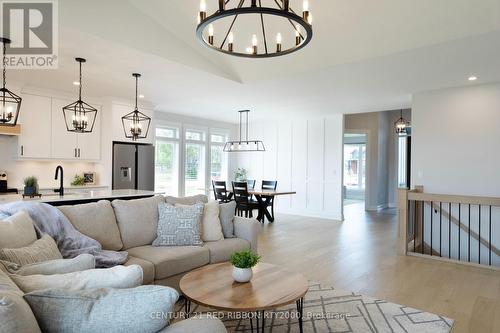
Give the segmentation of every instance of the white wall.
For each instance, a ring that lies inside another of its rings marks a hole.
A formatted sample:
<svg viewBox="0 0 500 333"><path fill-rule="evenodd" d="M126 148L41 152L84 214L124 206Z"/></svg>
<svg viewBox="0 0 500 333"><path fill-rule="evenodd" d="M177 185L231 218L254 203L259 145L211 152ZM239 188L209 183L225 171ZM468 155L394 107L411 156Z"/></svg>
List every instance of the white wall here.
<svg viewBox="0 0 500 333"><path fill-rule="evenodd" d="M425 192L434 193L491 196L500 196L500 156L499 152L500 136L500 84L492 84L419 93L413 96L413 109L412 120L413 124L412 147L412 185L424 185Z"/></svg>
<svg viewBox="0 0 500 333"><path fill-rule="evenodd" d="M333 115L326 118L294 119L286 119L279 121L255 122L250 125L250 139L262 139L266 148L266 152L236 153L238 166L249 170L249 179L256 179L258 187L261 180L278 180L278 189L297 191L296 195L280 197L276 199L276 210L285 213L328 218L342 220L342 181L343 115Z"/></svg>

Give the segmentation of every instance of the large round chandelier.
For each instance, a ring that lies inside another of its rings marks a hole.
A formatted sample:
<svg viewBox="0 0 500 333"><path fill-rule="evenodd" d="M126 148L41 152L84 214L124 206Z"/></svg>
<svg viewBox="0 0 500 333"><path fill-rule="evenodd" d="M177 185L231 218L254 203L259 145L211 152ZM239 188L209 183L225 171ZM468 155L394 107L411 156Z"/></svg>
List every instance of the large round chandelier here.
<svg viewBox="0 0 500 333"><path fill-rule="evenodd" d="M213 14L207 16L207 5L206 0L201 0L196 33L199 41L210 48L223 53L235 56L253 58L264 58L280 56L292 53L305 47L311 40L313 35L311 14L309 10L309 0L303 0L303 9L301 15L292 9L288 0L219 0L218 5ZM264 1L270 5L262 5Z"/></svg>

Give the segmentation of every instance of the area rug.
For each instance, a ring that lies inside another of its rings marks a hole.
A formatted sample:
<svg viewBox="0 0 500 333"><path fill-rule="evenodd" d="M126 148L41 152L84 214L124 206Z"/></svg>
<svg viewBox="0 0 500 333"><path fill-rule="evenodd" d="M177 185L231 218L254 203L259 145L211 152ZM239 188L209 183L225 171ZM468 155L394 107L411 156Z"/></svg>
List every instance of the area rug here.
<svg viewBox="0 0 500 333"><path fill-rule="evenodd" d="M335 332L390 332L441 333L450 332L453 325L454 320L435 314L381 300L375 299L354 293L341 291L312 282L304 302L304 315L303 324L304 332L326 333ZM285 332L293 333L299 331L299 325L297 317L295 304L265 315L265 332L272 332L276 333ZM217 312L205 307L192 303L191 310L192 315L203 313L220 318L224 323L229 332L251 332L249 314L233 314ZM177 311L184 312L183 301L177 302Z"/></svg>

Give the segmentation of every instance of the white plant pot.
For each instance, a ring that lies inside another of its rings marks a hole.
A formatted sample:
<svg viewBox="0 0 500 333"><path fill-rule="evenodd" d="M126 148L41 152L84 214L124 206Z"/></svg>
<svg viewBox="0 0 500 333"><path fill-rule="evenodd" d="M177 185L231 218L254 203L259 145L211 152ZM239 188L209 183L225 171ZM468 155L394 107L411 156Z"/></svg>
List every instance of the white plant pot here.
<svg viewBox="0 0 500 333"><path fill-rule="evenodd" d="M233 271L232 273L233 279L237 282L243 283L248 282L252 279L253 273L251 268L241 268L233 267Z"/></svg>

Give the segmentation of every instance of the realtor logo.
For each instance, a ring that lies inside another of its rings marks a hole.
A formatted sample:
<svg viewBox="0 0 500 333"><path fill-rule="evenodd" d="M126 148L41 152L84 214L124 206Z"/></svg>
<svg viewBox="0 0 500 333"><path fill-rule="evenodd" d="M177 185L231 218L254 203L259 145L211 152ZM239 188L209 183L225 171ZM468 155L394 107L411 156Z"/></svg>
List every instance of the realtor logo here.
<svg viewBox="0 0 500 333"><path fill-rule="evenodd" d="M57 69L58 36L57 15L57 0L35 1L0 1L1 4L2 32L1 36L11 39L12 43L7 46L6 52L7 54L6 65L11 68L16 69Z"/></svg>

